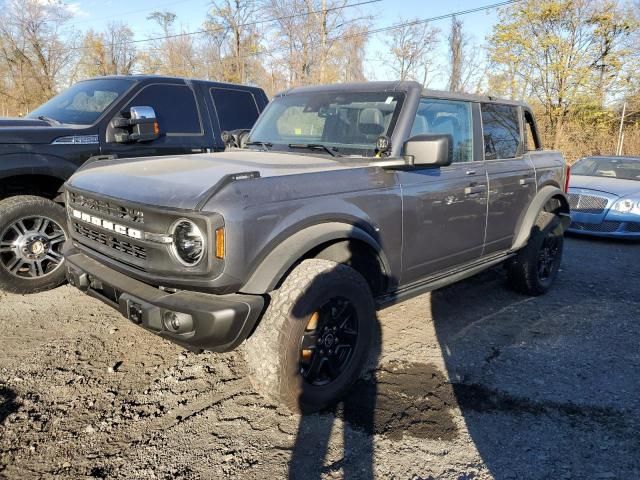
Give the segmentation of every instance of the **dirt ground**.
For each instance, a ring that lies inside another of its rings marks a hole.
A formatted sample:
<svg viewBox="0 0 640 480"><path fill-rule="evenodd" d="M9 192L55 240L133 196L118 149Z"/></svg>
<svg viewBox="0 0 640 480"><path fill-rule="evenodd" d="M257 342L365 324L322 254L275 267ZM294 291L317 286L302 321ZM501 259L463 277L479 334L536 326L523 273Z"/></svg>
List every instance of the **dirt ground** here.
<svg viewBox="0 0 640 480"><path fill-rule="evenodd" d="M569 238L562 271L553 292L542 298L528 298L508 291L501 267L466 281L380 312L383 337L376 365L337 410L300 418L261 399L249 386L241 353L194 355L138 329L107 307L67 287L35 296L0 295L0 478L124 478L129 479L228 478L270 478L509 479L625 479L640 478L640 244Z"/></svg>

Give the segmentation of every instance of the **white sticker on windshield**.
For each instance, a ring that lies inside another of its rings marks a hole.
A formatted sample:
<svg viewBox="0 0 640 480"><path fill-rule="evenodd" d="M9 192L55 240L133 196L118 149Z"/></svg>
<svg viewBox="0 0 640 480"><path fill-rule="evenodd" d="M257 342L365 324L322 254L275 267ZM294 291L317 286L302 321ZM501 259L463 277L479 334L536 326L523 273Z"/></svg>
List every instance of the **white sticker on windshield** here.
<svg viewBox="0 0 640 480"><path fill-rule="evenodd" d="M385 102L387 104L391 104L393 101L393 96L389 96L389 98L388 96Z"/></svg>

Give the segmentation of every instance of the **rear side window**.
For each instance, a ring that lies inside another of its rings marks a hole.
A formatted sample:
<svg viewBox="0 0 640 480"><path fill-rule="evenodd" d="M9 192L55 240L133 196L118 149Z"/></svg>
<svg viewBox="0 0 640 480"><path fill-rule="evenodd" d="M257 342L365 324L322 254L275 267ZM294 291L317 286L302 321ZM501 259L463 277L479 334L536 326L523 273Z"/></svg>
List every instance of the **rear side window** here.
<svg viewBox="0 0 640 480"><path fill-rule="evenodd" d="M482 104L482 116L484 139L485 160L508 159L520 156L523 152L523 148L520 131L520 124L518 114L518 108L513 106L494 104Z"/></svg>
<svg viewBox="0 0 640 480"><path fill-rule="evenodd" d="M155 111L161 131L169 135L202 135L202 129L194 92L186 85L155 84L143 88L130 102L129 106L151 106Z"/></svg>
<svg viewBox="0 0 640 480"><path fill-rule="evenodd" d="M256 102L252 93L245 91L233 89L217 88L210 89L211 95L217 114L220 126L222 131L229 131L239 129L251 129L260 113Z"/></svg>

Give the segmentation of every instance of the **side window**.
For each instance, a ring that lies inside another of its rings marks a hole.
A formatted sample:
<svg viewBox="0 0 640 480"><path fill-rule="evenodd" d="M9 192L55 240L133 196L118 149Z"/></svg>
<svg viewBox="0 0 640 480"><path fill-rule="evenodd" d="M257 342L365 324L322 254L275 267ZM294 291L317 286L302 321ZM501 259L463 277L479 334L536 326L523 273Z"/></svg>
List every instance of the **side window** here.
<svg viewBox="0 0 640 480"><path fill-rule="evenodd" d="M247 91L219 88L211 88L210 90L212 99L216 110L221 130L226 131L241 129L250 129L254 124L260 113L253 94Z"/></svg>
<svg viewBox="0 0 640 480"><path fill-rule="evenodd" d="M187 85L155 84L145 87L129 102L129 106L149 106L154 109L162 132L168 135L193 134L202 135L202 128L194 93Z"/></svg>
<svg viewBox="0 0 640 480"><path fill-rule="evenodd" d="M470 102L422 98L412 127L411 136L423 134L445 134L450 135L453 141L453 162L467 162L473 160L473 145L472 122L471 106Z"/></svg>
<svg viewBox="0 0 640 480"><path fill-rule="evenodd" d="M518 114L518 108L513 106L496 104L482 104L482 116L484 139L485 160L491 160L515 158L523 154L523 147L520 132L520 124Z"/></svg>

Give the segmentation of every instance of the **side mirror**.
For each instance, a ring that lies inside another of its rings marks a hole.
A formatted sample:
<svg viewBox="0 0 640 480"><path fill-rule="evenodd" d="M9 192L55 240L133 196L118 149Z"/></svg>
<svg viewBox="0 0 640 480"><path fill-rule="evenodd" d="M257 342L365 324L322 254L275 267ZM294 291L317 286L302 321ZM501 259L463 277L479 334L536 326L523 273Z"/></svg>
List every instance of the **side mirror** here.
<svg viewBox="0 0 640 480"><path fill-rule="evenodd" d="M238 129L230 131L221 131L221 138L225 145L226 150L234 148L244 148L249 136L250 130L248 129Z"/></svg>
<svg viewBox="0 0 640 480"><path fill-rule="evenodd" d="M160 137L160 133L159 126L154 109L148 106L133 106L128 111L122 112L122 117L117 117L112 120L111 125L116 131L114 134L115 142L120 143L145 142L152 141Z"/></svg>
<svg viewBox="0 0 640 480"><path fill-rule="evenodd" d="M415 166L446 166L451 165L453 158L453 139L451 135L445 134L423 134L412 137L404 143L404 155L411 164Z"/></svg>

